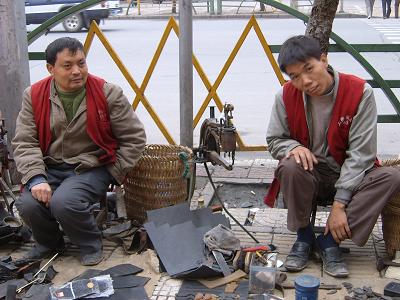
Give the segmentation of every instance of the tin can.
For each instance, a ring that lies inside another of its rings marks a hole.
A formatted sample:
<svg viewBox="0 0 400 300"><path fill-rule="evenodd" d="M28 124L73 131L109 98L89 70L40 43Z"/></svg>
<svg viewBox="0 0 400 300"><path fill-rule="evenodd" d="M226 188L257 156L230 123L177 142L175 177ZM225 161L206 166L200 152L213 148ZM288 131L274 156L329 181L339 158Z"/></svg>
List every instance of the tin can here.
<svg viewBox="0 0 400 300"><path fill-rule="evenodd" d="M319 279L313 276L309 275L301 275L295 278L295 300L317 300L318 298L318 291L320 283Z"/></svg>

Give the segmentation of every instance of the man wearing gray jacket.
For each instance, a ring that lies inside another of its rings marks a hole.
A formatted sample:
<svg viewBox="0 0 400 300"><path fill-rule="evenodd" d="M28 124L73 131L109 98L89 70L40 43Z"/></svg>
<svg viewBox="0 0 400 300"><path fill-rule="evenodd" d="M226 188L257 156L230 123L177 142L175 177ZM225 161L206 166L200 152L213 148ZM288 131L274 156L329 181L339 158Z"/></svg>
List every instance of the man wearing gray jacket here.
<svg viewBox="0 0 400 300"><path fill-rule="evenodd" d="M287 224L288 229L297 232L297 238L285 262L285 267L290 271L302 271L307 265L310 253L315 248L321 252L324 272L335 277L346 277L349 273L346 265L341 256L339 244L346 239L350 239L360 247L365 244L384 206L400 189L400 172L394 168L380 167L376 158L377 152L377 114L373 90L365 81L355 76L336 72L328 63L326 54L321 52L319 43L315 39L304 36L295 36L285 42L280 50L278 61L281 70L288 75L290 79L277 94L273 108L267 133L267 143L272 156L280 161L275 174L275 178L264 201L272 206L279 189L282 193L285 205L288 209ZM332 204L324 234L315 237L310 220L312 209L316 203L324 205Z"/></svg>
<svg viewBox="0 0 400 300"><path fill-rule="evenodd" d="M136 163L144 149L146 138L143 125L136 115L120 87L88 73L83 45L76 39L66 37L57 39L48 46L45 53L50 76L34 84L25 90L23 97L22 108L17 119L15 136L12 142L17 169L22 174L23 192L16 205L23 220L31 229L36 243L34 248L29 251L25 258L43 258L61 250L64 246L63 232L72 242L80 247L82 265L96 265L102 260L102 238L93 215L92 206L105 196L110 183L122 184L127 173Z"/></svg>

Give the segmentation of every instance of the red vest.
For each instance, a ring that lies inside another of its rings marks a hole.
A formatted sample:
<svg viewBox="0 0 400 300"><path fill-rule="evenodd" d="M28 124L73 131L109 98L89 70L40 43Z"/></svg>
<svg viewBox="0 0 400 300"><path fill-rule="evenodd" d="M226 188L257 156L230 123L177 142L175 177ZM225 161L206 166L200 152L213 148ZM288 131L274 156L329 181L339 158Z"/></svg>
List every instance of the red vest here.
<svg viewBox="0 0 400 300"><path fill-rule="evenodd" d="M100 163L105 164L114 163L116 159L116 150L118 147L118 143L111 130L110 117L107 102L103 90L105 81L98 77L89 74L86 83L86 100L87 110L86 115L87 119L86 126L86 131L93 142L106 152L98 158ZM38 132L39 144L43 155L45 155L51 142L50 116L51 108L50 94L52 77L48 77L32 85L31 92L32 105L36 127Z"/></svg>
<svg viewBox="0 0 400 300"><path fill-rule="evenodd" d="M329 149L329 153L339 165L343 164L346 158L346 151L348 148L349 133L353 118L357 112L363 94L365 81L355 76L339 73L339 83L338 90L329 125L327 135L327 140ZM291 138L296 140L305 147L309 148L309 133L307 125L306 117L302 92L294 87L290 81L283 86L283 100L287 115L287 120ZM275 177L264 200L265 204L272 207L279 192L279 182Z"/></svg>

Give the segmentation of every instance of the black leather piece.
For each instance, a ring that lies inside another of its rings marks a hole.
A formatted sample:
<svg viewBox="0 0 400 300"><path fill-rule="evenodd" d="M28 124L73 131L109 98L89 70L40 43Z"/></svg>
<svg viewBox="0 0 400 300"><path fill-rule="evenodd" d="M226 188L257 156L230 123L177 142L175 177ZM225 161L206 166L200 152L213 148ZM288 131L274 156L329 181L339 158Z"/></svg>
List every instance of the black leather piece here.
<svg viewBox="0 0 400 300"><path fill-rule="evenodd" d="M71 280L74 280L87 279L99 276L102 271L100 270L92 269L88 269L83 272L83 273L76 277Z"/></svg>
<svg viewBox="0 0 400 300"><path fill-rule="evenodd" d="M49 287L53 284L35 284L31 286L22 299L25 300L50 300L51 298Z"/></svg>
<svg viewBox="0 0 400 300"><path fill-rule="evenodd" d="M6 297L7 291L7 286L10 285L14 285L18 288L17 289L21 287L27 283L28 282L24 279L14 279L10 280L0 284L0 299L4 299Z"/></svg>
<svg viewBox="0 0 400 300"><path fill-rule="evenodd" d="M310 253L312 249L311 245L307 243L299 241L296 241L293 245L291 250L285 261L284 265L288 271L292 271L296 272L302 270L307 266Z"/></svg>
<svg viewBox="0 0 400 300"><path fill-rule="evenodd" d="M100 275L105 275L110 274L111 277L129 275L134 275L144 270L132 264L120 264L113 267L107 269L101 272Z"/></svg>
<svg viewBox="0 0 400 300"><path fill-rule="evenodd" d="M326 273L334 277L342 278L343 277L347 277L349 274L346 263L343 260L341 251L339 247L331 247L324 250L321 250L321 257L323 261L323 268Z"/></svg>
<svg viewBox="0 0 400 300"><path fill-rule="evenodd" d="M112 277L113 281L113 285L114 289L132 288L133 287L144 286L150 279L151 278L132 275L124 275L126 276L122 276Z"/></svg>
<svg viewBox="0 0 400 300"><path fill-rule="evenodd" d="M175 277L197 278L208 276L216 276L222 273L219 268L213 268L212 264L208 261L204 251L204 244L203 240L204 234L212 228L220 224L230 228L229 220L223 214L213 214L210 208L191 211L188 203L182 203L176 205L146 212L149 220L144 226L151 240L163 266L170 276Z"/></svg>
<svg viewBox="0 0 400 300"><path fill-rule="evenodd" d="M116 289L115 290L114 294L108 297L104 297L94 298L96 300L149 300L149 299L144 288L145 287L136 287L132 288Z"/></svg>

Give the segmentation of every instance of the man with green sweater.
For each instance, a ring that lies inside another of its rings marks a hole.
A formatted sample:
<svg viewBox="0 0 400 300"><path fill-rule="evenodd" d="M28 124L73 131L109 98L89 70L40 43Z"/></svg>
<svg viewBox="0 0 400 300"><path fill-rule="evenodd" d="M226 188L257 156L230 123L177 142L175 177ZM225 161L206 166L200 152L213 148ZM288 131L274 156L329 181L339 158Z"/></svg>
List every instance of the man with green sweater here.
<svg viewBox="0 0 400 300"><path fill-rule="evenodd" d="M23 96L22 108L18 116L15 136L13 140L14 156L18 171L22 174L23 192L16 205L23 220L31 229L36 243L34 248L27 253L26 258L42 258L53 254L64 248L63 233L68 236L69 240L80 248L81 253L80 260L83 265L96 265L103 259L101 234L94 219L92 207L104 196L110 183L122 184L129 169L134 167L144 148L146 140L144 128L121 89L121 88L89 73L83 46L78 40L66 37L57 39L48 46L45 53L50 76L34 84L26 89Z"/></svg>

